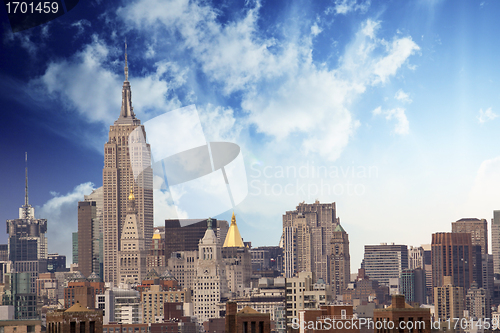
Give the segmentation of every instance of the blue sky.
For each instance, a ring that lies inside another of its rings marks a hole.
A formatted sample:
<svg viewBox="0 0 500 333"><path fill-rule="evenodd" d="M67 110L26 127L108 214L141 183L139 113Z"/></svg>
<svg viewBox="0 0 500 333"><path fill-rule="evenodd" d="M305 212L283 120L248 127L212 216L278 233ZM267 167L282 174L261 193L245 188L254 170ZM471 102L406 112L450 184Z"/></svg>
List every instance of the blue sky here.
<svg viewBox="0 0 500 333"><path fill-rule="evenodd" d="M2 107L0 220L16 218L24 196L24 151L29 153L30 201L39 217L48 219L49 251L71 255L71 232L77 231L76 202L102 183L103 149L109 127L120 113L124 39L127 43L134 111L143 122L169 111L195 103L207 140L238 143L245 162L249 195L234 208L242 237L254 245L277 245L281 234L282 215L300 202L336 202L338 215L350 238L351 270L356 272L363 255L363 245L391 242L413 245L430 243L432 232L451 231L450 223L464 217L491 218L493 210L500 209L499 87L498 38L500 3L492 1L273 1L221 2L176 0L100 1L81 1L72 11L45 25L12 34L5 10L1 11L0 100ZM175 215L168 192L155 195L155 224ZM0 242L7 242L5 231L0 231ZM230 210L216 217L230 219ZM181 127L172 137L183 134Z"/></svg>

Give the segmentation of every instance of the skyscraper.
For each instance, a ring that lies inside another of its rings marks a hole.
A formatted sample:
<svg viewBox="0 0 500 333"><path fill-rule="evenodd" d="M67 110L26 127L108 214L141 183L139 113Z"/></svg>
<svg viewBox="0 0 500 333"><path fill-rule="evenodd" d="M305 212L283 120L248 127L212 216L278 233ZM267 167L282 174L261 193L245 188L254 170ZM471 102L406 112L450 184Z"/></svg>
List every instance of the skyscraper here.
<svg viewBox="0 0 500 333"><path fill-rule="evenodd" d="M331 283L332 293L334 297L337 295L342 295L344 290L346 289L350 281L350 266L349 243L348 235L339 223L333 232L333 236L331 242L331 262L330 266L331 270Z"/></svg>
<svg viewBox="0 0 500 333"><path fill-rule="evenodd" d="M493 218L491 221L491 234L492 250L494 269L494 274L500 274L500 210L495 210L493 213Z"/></svg>
<svg viewBox="0 0 500 333"><path fill-rule="evenodd" d="M103 189L101 186L90 194L85 196L85 200L78 203L78 263L79 270L84 276L88 277L93 272L102 278L103 276L103 255L102 250L103 246L102 221Z"/></svg>
<svg viewBox="0 0 500 333"><path fill-rule="evenodd" d="M13 270L17 273L29 272L30 278L30 292L36 293L36 282L39 272L46 272L47 266L48 251L47 240L45 236L47 229L47 219L35 219L34 208L29 204L28 195L28 168L26 164L25 188L25 203L19 210L19 219L7 220L7 232L9 236L8 249L9 260L13 262ZM27 154L26 156L26 163L27 165Z"/></svg>
<svg viewBox="0 0 500 333"><path fill-rule="evenodd" d="M434 288L444 286L445 276L451 276L450 282L453 286L462 287L464 291L467 291L473 281L472 276L473 267L472 262L472 245L470 233L434 233L432 236L432 282Z"/></svg>
<svg viewBox="0 0 500 333"><path fill-rule="evenodd" d="M452 233L471 233L472 250L473 280L481 287L487 288L489 282L483 280L482 256L486 256L485 263L487 262L488 246L488 240L487 223L486 219L468 218L463 218L455 222L452 222Z"/></svg>
<svg viewBox="0 0 500 333"><path fill-rule="evenodd" d="M36 305L36 280L41 273L47 272L48 247L45 235L47 231L47 219L35 219L34 208L29 204L28 195L28 179L27 156L26 154L25 185L25 203L19 210L19 219L7 220L8 246L8 258L12 263L12 271L6 274L7 286L4 299L4 305L13 305L15 309L15 319L32 319L38 316Z"/></svg>
<svg viewBox="0 0 500 333"><path fill-rule="evenodd" d="M285 277L289 278L302 271L315 272L315 279L322 279L325 281L331 281L329 265L331 250L330 242L335 228L339 223L339 219L336 216L336 208L335 203L329 203L323 204L317 201L313 204L306 204L303 202L298 205L295 211L287 211L283 218L283 233L282 237L284 249L284 269Z"/></svg>
<svg viewBox="0 0 500 333"><path fill-rule="evenodd" d="M128 78L128 69L126 47L125 49L125 79L122 90L122 103L120 115L110 128L108 141L104 146L103 191L103 230L104 246L103 250L104 256L104 281L116 284L118 280L118 252L120 248L120 239L127 212L127 204L130 187L134 192L137 211L137 223L141 238L145 240L145 247L149 248L153 233L153 190L150 147L146 142L146 135L144 127L134 114L131 99L131 87Z"/></svg>

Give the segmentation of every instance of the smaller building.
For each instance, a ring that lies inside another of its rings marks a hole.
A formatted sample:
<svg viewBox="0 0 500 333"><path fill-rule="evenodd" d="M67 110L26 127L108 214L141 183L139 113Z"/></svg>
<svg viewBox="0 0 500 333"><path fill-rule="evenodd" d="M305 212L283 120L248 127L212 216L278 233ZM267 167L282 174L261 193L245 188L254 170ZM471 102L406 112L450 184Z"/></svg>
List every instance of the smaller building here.
<svg viewBox="0 0 500 333"><path fill-rule="evenodd" d="M406 303L404 295L392 295L392 303L389 307L382 309L375 309L373 315L374 331L378 333L383 332L408 332L431 333L431 318L430 309L424 308L413 307Z"/></svg>
<svg viewBox="0 0 500 333"><path fill-rule="evenodd" d="M9 333L13 332L18 333L29 333L27 332L40 333L41 331L41 320L0 320L0 332Z"/></svg>
<svg viewBox="0 0 500 333"><path fill-rule="evenodd" d="M270 333L270 314L263 314L249 307L246 307L237 313L237 303L229 301L226 305L226 310L225 333L245 333L249 332L262 333Z"/></svg>
<svg viewBox="0 0 500 333"><path fill-rule="evenodd" d="M55 310L57 311L47 313L47 333L77 332L86 333L98 333L103 332L103 315L101 310L92 310L85 308L78 303L66 310Z"/></svg>

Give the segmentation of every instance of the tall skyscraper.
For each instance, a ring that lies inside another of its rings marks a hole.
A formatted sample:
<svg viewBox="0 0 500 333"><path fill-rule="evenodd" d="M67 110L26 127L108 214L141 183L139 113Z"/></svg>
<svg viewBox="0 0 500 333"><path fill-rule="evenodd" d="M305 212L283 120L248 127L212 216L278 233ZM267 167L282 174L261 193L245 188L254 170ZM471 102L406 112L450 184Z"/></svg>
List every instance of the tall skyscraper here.
<svg viewBox="0 0 500 333"><path fill-rule="evenodd" d="M451 277L450 283L454 286L458 287L462 287L464 291L467 291L473 281L472 276L473 267L472 262L472 242L470 233L434 233L432 236L432 267L433 285L434 289L445 285L444 277L449 276Z"/></svg>
<svg viewBox="0 0 500 333"><path fill-rule="evenodd" d="M367 276L371 279L377 281L382 284L389 285L389 278L399 278L404 270L408 268L408 251L406 245L399 245L383 243L379 245L365 245L365 250L363 262L363 267Z"/></svg>
<svg viewBox="0 0 500 333"><path fill-rule="evenodd" d="M153 179L152 175L150 146L146 142L146 135L144 127L134 114L131 99L131 87L128 78L128 69L126 47L125 50L125 79L122 90L122 103L120 115L110 128L108 141L104 146L103 191L103 204L104 272L104 282L118 283L118 253L120 249L120 239L127 214L127 204L130 187L134 192L137 211L137 222L141 238L145 240L145 247L149 248L153 233Z"/></svg>
<svg viewBox="0 0 500 333"><path fill-rule="evenodd" d="M7 220L7 232L9 236L8 249L9 259L13 264L12 269L17 273L29 273L30 277L30 292L36 293L36 280L40 272L46 272L47 268L48 249L47 240L45 236L47 229L47 219L35 219L34 208L29 204L28 195L28 179L27 156L26 154L25 199L25 203L19 210L19 219Z"/></svg>
<svg viewBox="0 0 500 333"><path fill-rule="evenodd" d="M284 273L287 278L293 277L297 273L303 271L313 272L316 278L331 282L329 265L330 263L331 247L330 242L332 238L335 227L339 224L339 220L336 216L336 208L335 203L329 203L323 204L317 201L313 204L306 204L303 202L298 205L295 211L287 211L283 218L283 233L282 237L284 250Z"/></svg>
<svg viewBox="0 0 500 333"><path fill-rule="evenodd" d="M333 297L344 294L342 293L347 287L350 282L350 266L349 243L348 235L339 223L334 230L331 242L331 262L330 266L331 270L331 285Z"/></svg>
<svg viewBox="0 0 500 333"><path fill-rule="evenodd" d="M488 236L487 221L486 219L468 218L463 218L455 222L452 222L452 233L471 233L472 250L473 280L479 285L477 286L487 288L488 284L487 281L483 281L483 277L482 256L486 256L488 253Z"/></svg>
<svg viewBox="0 0 500 333"><path fill-rule="evenodd" d="M500 274L500 210L495 210L493 213L493 217L491 221L491 234L492 250L494 270L494 274Z"/></svg>

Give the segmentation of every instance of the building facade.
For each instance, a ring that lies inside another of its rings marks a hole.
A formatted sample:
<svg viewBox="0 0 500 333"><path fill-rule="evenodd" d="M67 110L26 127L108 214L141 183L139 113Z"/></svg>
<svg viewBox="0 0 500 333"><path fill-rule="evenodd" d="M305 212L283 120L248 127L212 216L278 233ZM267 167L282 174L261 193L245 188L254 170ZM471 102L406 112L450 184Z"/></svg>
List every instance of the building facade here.
<svg viewBox="0 0 500 333"><path fill-rule="evenodd" d="M444 276L450 276L452 285L456 287L461 287L466 291L470 286L473 281L473 277L472 273L473 269L471 233L436 233L432 235L432 274L433 288L440 287L445 285Z"/></svg>
<svg viewBox="0 0 500 333"><path fill-rule="evenodd" d="M207 225L208 227L203 238L199 243L199 250L196 274L194 281L194 291L193 296L194 310L194 314L197 318L200 324L211 318L219 318L220 316L217 310L217 304L221 301L221 297L228 292L227 285L225 266L222 260L221 247L212 228L212 221L208 218Z"/></svg>
<svg viewBox="0 0 500 333"><path fill-rule="evenodd" d="M331 242L331 262L330 266L331 272L330 274L331 278L331 285L333 298L344 293L343 292L347 287L350 281L350 266L349 243L348 235L339 223L334 230Z"/></svg>
<svg viewBox="0 0 500 333"><path fill-rule="evenodd" d="M92 192L90 195L86 195L84 201L78 202L78 238L77 247L79 270L83 275L88 276L94 272L102 278L103 276L103 234L102 221L103 211L102 207L103 203L103 186Z"/></svg>
<svg viewBox="0 0 500 333"><path fill-rule="evenodd" d="M300 203L294 211L287 211L283 217L283 232L282 236L284 249L284 271L285 277L289 278L301 271L314 272L317 279L322 279L325 281L331 281L329 267L330 263L331 247L330 242L332 238L334 229L340 222L336 215L336 207L335 203L329 203L323 204L317 201L312 204Z"/></svg>
<svg viewBox="0 0 500 333"><path fill-rule="evenodd" d="M384 285L389 285L389 278L399 278L404 270L408 268L408 251L406 245L399 245L383 243L379 245L365 245L365 250L364 254L363 267L365 269L365 273L370 279L375 280Z"/></svg>

